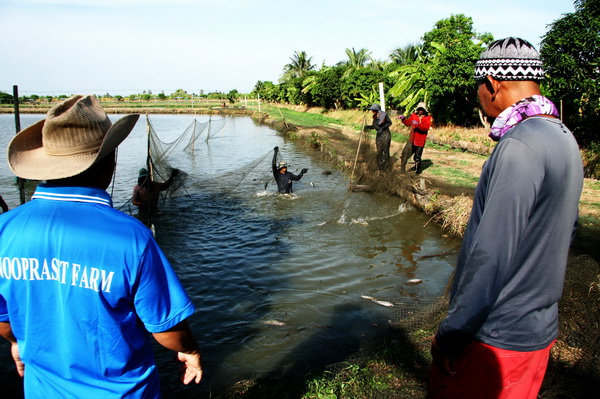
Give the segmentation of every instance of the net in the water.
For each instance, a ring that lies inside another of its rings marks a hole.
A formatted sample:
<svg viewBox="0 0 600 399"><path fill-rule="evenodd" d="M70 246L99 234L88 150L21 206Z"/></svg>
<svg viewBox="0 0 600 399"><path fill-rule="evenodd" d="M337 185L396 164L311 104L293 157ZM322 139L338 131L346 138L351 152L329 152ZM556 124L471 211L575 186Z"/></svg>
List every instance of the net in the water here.
<svg viewBox="0 0 600 399"><path fill-rule="evenodd" d="M207 140L221 133L225 128L231 117L224 117L214 118L210 116L208 121L200 122L195 118L187 128L171 142L163 141L157 133L148 115L146 119L147 133L147 153L146 164L140 169L138 177L138 184L131 199L123 207L127 206L130 213L134 214L134 209L129 204L135 205L141 214L149 215L158 209L164 204L165 199L177 193L186 193L189 177L188 173L173 167L171 163L174 156L179 156L185 152L193 155L196 142L201 139ZM145 221L150 224L150 220Z"/></svg>
<svg viewBox="0 0 600 399"><path fill-rule="evenodd" d="M211 116L207 122L199 122L195 118L185 131L174 140L168 143L161 140L154 128L149 118L147 118L148 134L148 159L147 164L152 180L158 182L164 182L168 180L173 170L169 162L170 156L176 150L193 153L196 142L202 138L207 140L221 133L225 128L231 117L221 117L215 120ZM183 173L179 173L176 179L178 183L172 183L169 192L174 193L184 185L187 174Z"/></svg>

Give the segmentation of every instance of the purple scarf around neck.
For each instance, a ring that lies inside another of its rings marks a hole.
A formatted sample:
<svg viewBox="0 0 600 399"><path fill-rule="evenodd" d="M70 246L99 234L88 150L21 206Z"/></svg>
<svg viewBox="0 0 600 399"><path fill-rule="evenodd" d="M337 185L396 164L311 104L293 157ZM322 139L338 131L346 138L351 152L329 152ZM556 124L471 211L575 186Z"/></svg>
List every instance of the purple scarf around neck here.
<svg viewBox="0 0 600 399"><path fill-rule="evenodd" d="M536 115L551 115L556 117L560 116L556 107L547 97L539 95L534 95L523 99L508 108L498 115L493 124L489 136L495 141L499 141L502 136L509 130L524 119Z"/></svg>

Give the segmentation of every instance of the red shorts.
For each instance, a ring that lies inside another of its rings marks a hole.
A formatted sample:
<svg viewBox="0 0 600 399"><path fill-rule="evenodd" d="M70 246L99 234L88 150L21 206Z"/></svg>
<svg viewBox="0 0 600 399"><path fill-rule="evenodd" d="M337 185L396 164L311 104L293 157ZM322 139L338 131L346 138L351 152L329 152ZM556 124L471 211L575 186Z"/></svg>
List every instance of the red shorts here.
<svg viewBox="0 0 600 399"><path fill-rule="evenodd" d="M451 362L451 368L456 374L452 377L447 375L433 363L432 367L429 388L427 398L432 399L466 399L485 399L536 399L546 371L550 350L554 342L541 350L530 352L513 351L496 348L473 340L462 353Z"/></svg>

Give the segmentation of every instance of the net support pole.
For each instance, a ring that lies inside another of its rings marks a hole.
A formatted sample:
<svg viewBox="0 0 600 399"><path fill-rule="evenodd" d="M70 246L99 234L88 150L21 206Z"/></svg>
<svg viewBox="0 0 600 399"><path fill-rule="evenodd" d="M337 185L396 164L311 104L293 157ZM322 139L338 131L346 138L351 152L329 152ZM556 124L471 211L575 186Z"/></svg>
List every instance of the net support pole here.
<svg viewBox="0 0 600 399"><path fill-rule="evenodd" d="M205 141L208 142L209 137L210 139L211 122L212 118L212 114L210 114L207 128L207 135Z"/></svg>
<svg viewBox="0 0 600 399"><path fill-rule="evenodd" d="M148 221L148 226L151 227L152 225L152 220L151 215L153 210L151 207L152 189L153 173L151 157L151 126L149 120L149 116L150 115L146 114L147 130L147 152L146 165L148 174L147 175L147 181L148 201L149 199L147 215Z"/></svg>
<svg viewBox="0 0 600 399"><path fill-rule="evenodd" d="M194 154L195 149L195 145L196 127L196 116L194 119L194 124L192 136L192 157Z"/></svg>
<svg viewBox="0 0 600 399"><path fill-rule="evenodd" d="M13 98L14 108L15 122L16 134L18 134L21 130L20 117L19 102L18 85L13 85ZM19 193L20 203L21 205L25 203L25 197L24 182L25 180L17 176L17 182Z"/></svg>

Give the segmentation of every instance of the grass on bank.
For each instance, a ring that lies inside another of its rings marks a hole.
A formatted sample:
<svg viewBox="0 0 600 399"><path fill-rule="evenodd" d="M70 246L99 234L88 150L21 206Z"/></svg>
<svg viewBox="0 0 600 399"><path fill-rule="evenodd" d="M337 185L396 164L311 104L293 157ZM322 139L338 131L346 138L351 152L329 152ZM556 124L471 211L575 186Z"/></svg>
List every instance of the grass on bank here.
<svg viewBox="0 0 600 399"><path fill-rule="evenodd" d="M305 392L301 399L329 399L352 398L387 399L395 398L424 397L427 389L428 375L431 358L427 349L434 331L420 329L410 333L403 331L396 331L392 333L383 341L378 349L366 360L362 364L348 363L342 368L334 372L327 371L311 378L307 382Z"/></svg>
<svg viewBox="0 0 600 399"><path fill-rule="evenodd" d="M272 119L279 120L283 120L287 123L303 127L324 126L331 126L340 128L343 127L348 127L358 129L361 127L353 123L331 117L318 113L303 112L281 106L271 105L261 105L261 112L265 112L269 114Z"/></svg>
<svg viewBox="0 0 600 399"><path fill-rule="evenodd" d="M359 362L355 361L339 363L327 370L314 373L304 378L295 378L295 382L277 379L246 381L236 385L217 395L217 399L261 399L265 398L300 399L384 399L416 397L421 398L425 396L431 359L427 350L432 331L420 329L410 333L399 330L391 333L370 353Z"/></svg>
<svg viewBox="0 0 600 399"><path fill-rule="evenodd" d="M441 177L450 184L460 187L466 187L464 188L474 189L479 179L471 174L467 173L460 169L456 169L451 167L446 167L438 165L433 165L427 169L428 172L435 176Z"/></svg>

